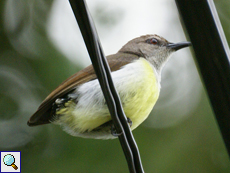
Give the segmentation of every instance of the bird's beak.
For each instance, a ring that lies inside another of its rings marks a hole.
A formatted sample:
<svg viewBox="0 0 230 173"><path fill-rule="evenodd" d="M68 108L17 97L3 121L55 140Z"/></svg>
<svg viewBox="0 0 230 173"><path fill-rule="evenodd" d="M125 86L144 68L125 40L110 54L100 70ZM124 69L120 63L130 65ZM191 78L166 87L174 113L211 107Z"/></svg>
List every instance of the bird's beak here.
<svg viewBox="0 0 230 173"><path fill-rule="evenodd" d="M190 42L183 42L179 43L168 43L166 47L172 49L176 51L178 50L192 45Z"/></svg>

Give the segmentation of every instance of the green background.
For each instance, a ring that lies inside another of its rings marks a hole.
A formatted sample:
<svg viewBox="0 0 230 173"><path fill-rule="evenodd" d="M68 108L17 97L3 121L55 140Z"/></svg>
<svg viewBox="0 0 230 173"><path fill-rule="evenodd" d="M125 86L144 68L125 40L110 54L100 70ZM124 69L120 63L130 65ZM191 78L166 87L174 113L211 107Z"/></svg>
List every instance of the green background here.
<svg viewBox="0 0 230 173"><path fill-rule="evenodd" d="M72 172L87 173L98 172L102 173L113 172L128 172L127 164L118 140L97 140L77 138L71 136L62 131L59 126L51 125L46 125L32 128L27 126L26 123L29 118L37 108L43 99L65 79L82 68L80 65L70 62L53 44L48 37L46 29L47 20L53 1L47 0L35 1L28 0L11 1L18 10L13 11L8 11L6 7L6 1L0 0L0 42L1 40L0 52L0 151L21 151L21 166L22 172L44 173L53 172L59 173L64 172ZM146 125L141 126L134 131L134 135L140 151L145 172L169 173L186 172L203 173L230 172L230 165L228 156L210 104L206 94L205 89L201 90L199 104L193 109L188 117L176 125L165 128L150 128ZM215 2L227 39L230 40L229 23L230 25L230 4L228 1L220 0ZM104 23L110 27L114 24L113 21L105 17L101 17L98 11L98 15L94 16L99 22ZM7 18L13 15L19 15L22 19L12 24L7 22ZM25 43L26 37L30 37L30 42ZM112 21L108 24L107 20ZM28 28L29 32L25 32Z"/></svg>

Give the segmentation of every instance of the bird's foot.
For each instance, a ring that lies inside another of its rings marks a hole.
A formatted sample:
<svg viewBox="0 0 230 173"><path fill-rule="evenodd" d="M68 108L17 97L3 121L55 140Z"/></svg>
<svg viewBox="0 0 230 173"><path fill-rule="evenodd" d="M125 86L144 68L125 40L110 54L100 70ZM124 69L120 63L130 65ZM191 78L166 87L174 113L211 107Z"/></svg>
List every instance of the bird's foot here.
<svg viewBox="0 0 230 173"><path fill-rule="evenodd" d="M114 125L112 123L111 130L111 134L116 137L120 136L122 133L121 131L121 133L117 133ZM128 117L127 120L127 122L131 128L132 125L132 122Z"/></svg>
<svg viewBox="0 0 230 173"><path fill-rule="evenodd" d="M116 137L120 136L121 134L122 136L122 131L121 133L117 133L117 132L114 125L112 123L111 130L111 134Z"/></svg>
<svg viewBox="0 0 230 173"><path fill-rule="evenodd" d="M131 119L127 118L127 122L129 125L131 127L133 123Z"/></svg>

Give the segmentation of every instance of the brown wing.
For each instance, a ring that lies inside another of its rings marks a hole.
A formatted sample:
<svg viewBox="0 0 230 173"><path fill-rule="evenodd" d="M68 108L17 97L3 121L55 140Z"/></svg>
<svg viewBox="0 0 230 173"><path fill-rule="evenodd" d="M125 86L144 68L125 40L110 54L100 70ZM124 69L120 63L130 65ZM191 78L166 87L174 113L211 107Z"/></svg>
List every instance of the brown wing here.
<svg viewBox="0 0 230 173"><path fill-rule="evenodd" d="M39 107L37 111L32 115L27 124L30 126L32 126L50 123L50 119L52 118L52 106L56 99L64 97L65 95L69 93L81 84L93 80L97 78L93 68L91 64L90 66L89 66L73 75L66 80L52 92L49 94ZM108 63L110 67L111 71L115 71L119 69L123 66L139 58L138 57L138 56L132 54L122 53L116 53L118 54L108 56L107 59Z"/></svg>

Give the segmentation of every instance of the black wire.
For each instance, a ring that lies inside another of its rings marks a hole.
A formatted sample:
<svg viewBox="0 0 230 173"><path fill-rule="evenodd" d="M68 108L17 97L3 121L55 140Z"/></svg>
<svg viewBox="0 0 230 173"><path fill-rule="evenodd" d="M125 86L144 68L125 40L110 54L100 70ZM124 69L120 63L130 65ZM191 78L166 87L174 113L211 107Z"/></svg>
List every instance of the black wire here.
<svg viewBox="0 0 230 173"><path fill-rule="evenodd" d="M117 133L123 133L119 137L120 142L128 163L129 171L133 173L140 172L140 173L144 172L141 161L138 149L135 141L128 124L127 119L122 108L121 103L111 78L111 73L101 47L99 39L91 17L84 1L85 0L69 0L76 19L77 19L79 27L81 31L92 62L94 68L102 89L105 98Z"/></svg>
<svg viewBox="0 0 230 173"><path fill-rule="evenodd" d="M192 43L196 57L197 64L203 80L213 108L217 122L218 122L229 156L230 156L230 57L229 48L226 41L221 24L220 23L213 1L201 0L176 0L176 3Z"/></svg>
<svg viewBox="0 0 230 173"><path fill-rule="evenodd" d="M124 116L125 114L121 105L121 102L119 97L117 93L115 96L114 94L114 98L116 105L119 118L121 121L123 127L126 134L126 137L127 139L133 154L134 160L134 164L137 172L144 172L141 160L140 155L138 148L138 147L133 136L130 128L127 122L127 120L126 116ZM110 73L110 72L107 71L108 76L108 80L111 90L117 91L116 90L114 86L113 83ZM101 59L103 60L103 63L106 67L107 61L106 63L105 59ZM110 70L108 69L107 69L105 70Z"/></svg>

